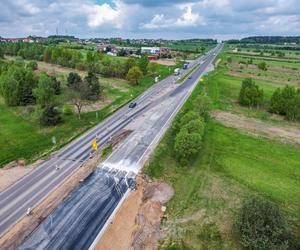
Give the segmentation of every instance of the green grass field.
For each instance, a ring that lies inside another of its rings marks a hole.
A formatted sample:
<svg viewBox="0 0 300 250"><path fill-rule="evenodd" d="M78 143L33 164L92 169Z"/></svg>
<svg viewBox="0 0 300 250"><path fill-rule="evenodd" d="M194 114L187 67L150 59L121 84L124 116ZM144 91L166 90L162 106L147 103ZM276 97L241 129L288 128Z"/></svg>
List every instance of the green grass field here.
<svg viewBox="0 0 300 250"><path fill-rule="evenodd" d="M210 118L206 125L206 130L202 150L191 160L187 167L183 167L178 164L174 151L174 132L170 129L157 148L149 164L144 172L155 178L163 180L172 185L175 190L175 196L167 205L166 219L162 220L162 227L168 232L167 237L161 244L161 249L241 249L237 236L233 227L234 219L243 199L256 194L261 195L279 205L286 214L291 225L294 237L300 234L300 147L285 144L264 138L248 135L236 129L226 127ZM283 125L288 122L280 120L273 121L264 109L249 109L238 105L237 99L243 77L227 76L228 68L224 66L224 58L227 54L220 55L223 61L216 71L210 73L205 79L204 86L198 86L184 107L185 111L194 109L190 102L204 90L211 99L213 104L213 109L218 109L236 113L241 113L276 124ZM257 84L264 89L266 101L270 98L273 91L279 86L270 80L266 81L256 80ZM178 248L167 248L171 243L176 244Z"/></svg>
<svg viewBox="0 0 300 250"><path fill-rule="evenodd" d="M245 135L234 129L227 128L211 120L207 125L203 149L199 153L190 163L188 167L182 167L176 162L172 148L174 136L169 132L156 150L153 162L146 168L146 172L153 177L161 179L172 185L175 190L175 196L167 206L167 220L164 225L171 230L188 230L184 233L176 236L180 238L192 249L197 249L197 245L210 246L206 249L214 249L211 247L217 245L221 248L230 249L238 245L235 234L232 230L231 226L234 221L234 216L241 203L242 199L252 194L260 194L279 204L288 215L291 223L299 229L293 229L299 232L300 218L300 169L299 164L300 158L300 149L263 139L257 138ZM200 231L207 231L207 221L214 229L214 234L220 235L216 239L202 240L199 236ZM195 218L186 223L171 224L174 221L180 221L190 217ZM202 213L201 217L197 219L198 213Z"/></svg>

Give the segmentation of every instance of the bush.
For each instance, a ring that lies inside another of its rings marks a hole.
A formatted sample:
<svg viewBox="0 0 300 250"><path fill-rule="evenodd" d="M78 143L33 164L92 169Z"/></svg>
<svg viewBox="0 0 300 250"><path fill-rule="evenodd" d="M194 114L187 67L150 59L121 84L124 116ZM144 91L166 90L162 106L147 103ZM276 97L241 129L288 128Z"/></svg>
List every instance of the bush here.
<svg viewBox="0 0 300 250"><path fill-rule="evenodd" d="M195 106L195 111L206 120L209 118L209 113L212 107L212 103L210 98L209 97L202 94L201 95L197 97L193 103L194 108Z"/></svg>
<svg viewBox="0 0 300 250"><path fill-rule="evenodd" d="M63 107L63 113L66 115L72 115L73 113L73 107L70 105L65 104Z"/></svg>
<svg viewBox="0 0 300 250"><path fill-rule="evenodd" d="M254 81L250 78L247 78L243 80L239 96L239 102L241 105L245 105L251 107L258 107L263 101L263 90L259 89L258 85L256 85Z"/></svg>
<svg viewBox="0 0 300 250"><path fill-rule="evenodd" d="M286 117L288 120L295 121L300 120L300 95L298 92L298 94L294 96L291 100L287 101L287 107L288 107L286 111Z"/></svg>
<svg viewBox="0 0 300 250"><path fill-rule="evenodd" d="M267 66L265 62L259 62L261 63L257 63L259 64L257 65L260 70L266 71L267 70Z"/></svg>
<svg viewBox="0 0 300 250"><path fill-rule="evenodd" d="M240 237L240 241L243 246L248 249L259 250L288 249L288 225L285 217L278 207L273 203L260 197L252 197L244 202L240 210L239 214L237 218L236 224Z"/></svg>
<svg viewBox="0 0 300 250"><path fill-rule="evenodd" d="M232 57L227 57L227 59L226 59L228 63L232 63Z"/></svg>
<svg viewBox="0 0 300 250"><path fill-rule="evenodd" d="M300 120L300 95L299 90L297 91L295 87L286 85L283 89L278 88L273 94L271 98L270 103L269 111L276 114L285 115L287 119L292 120Z"/></svg>
<svg viewBox="0 0 300 250"><path fill-rule="evenodd" d="M202 117L199 118L194 120L192 120L182 127L182 129L186 129L188 132L189 133L197 133L201 135L202 137L204 133L204 129L205 127L204 121Z"/></svg>
<svg viewBox="0 0 300 250"><path fill-rule="evenodd" d="M143 73L138 66L132 66L134 67L130 68L127 74L126 79L131 83L135 85L138 85L139 84L141 79L143 75Z"/></svg>
<svg viewBox="0 0 300 250"><path fill-rule="evenodd" d="M183 126L191 121L195 119L198 119L199 117L199 115L195 112L193 111L189 111L180 118L180 126Z"/></svg>
<svg viewBox="0 0 300 250"><path fill-rule="evenodd" d="M201 149L202 145L202 136L198 133L192 132L191 134L186 128L182 128L178 134L176 135L174 147L175 152L177 157L181 164L187 164L189 159L193 156Z"/></svg>
<svg viewBox="0 0 300 250"><path fill-rule="evenodd" d="M48 125L52 126L56 125L62 122L62 118L60 113L55 106L47 106L42 110L40 118L40 123L41 125L50 126Z"/></svg>
<svg viewBox="0 0 300 250"><path fill-rule="evenodd" d="M37 70L38 69L38 65L36 61L32 61L28 62L28 64L26 66L27 68L33 70Z"/></svg>

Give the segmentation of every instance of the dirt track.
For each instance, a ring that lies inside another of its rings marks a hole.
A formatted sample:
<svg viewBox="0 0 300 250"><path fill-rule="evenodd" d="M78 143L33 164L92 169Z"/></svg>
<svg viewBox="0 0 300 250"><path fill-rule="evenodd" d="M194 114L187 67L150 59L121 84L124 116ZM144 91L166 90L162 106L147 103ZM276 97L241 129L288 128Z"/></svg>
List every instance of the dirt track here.
<svg viewBox="0 0 300 250"><path fill-rule="evenodd" d="M300 145L300 129L290 126L282 126L269 124L253 118L249 118L243 115L238 115L226 112L216 111L211 114L216 120L220 122L226 126L236 128L249 133L252 134L269 138L279 140L285 143L290 143Z"/></svg>

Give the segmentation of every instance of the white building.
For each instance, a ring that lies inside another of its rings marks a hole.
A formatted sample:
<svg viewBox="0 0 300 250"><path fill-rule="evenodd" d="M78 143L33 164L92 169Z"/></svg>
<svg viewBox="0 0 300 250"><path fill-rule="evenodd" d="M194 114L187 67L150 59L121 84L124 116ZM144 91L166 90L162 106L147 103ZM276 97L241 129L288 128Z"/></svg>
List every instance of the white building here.
<svg viewBox="0 0 300 250"><path fill-rule="evenodd" d="M160 52L160 48L158 47L141 47L141 53L154 54L159 54Z"/></svg>

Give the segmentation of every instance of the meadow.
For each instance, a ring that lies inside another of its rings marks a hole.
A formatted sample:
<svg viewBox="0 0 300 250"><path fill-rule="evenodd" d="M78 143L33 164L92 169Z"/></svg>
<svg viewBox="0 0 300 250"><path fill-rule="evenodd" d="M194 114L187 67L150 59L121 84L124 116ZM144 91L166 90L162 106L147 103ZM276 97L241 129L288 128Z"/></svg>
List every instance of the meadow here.
<svg viewBox="0 0 300 250"><path fill-rule="evenodd" d="M170 184L175 190L175 196L167 205L166 215L162 222L162 227L167 233L167 237L161 243L161 249L242 249L234 225L236 216L243 200L253 195L260 195L277 204L286 214L294 236L300 235L300 146L283 143L267 138L246 133L237 129L225 126L212 118L207 121L202 149L189 162L185 167L178 163L174 149L175 134L171 127L155 151L149 164L145 169L145 173L156 179L162 180ZM211 99L213 111L217 110L239 114L257 119L280 126L291 125L300 128L299 124L289 122L269 114L265 109L272 94L276 88L285 86L285 82L274 82L271 76L255 79L256 83L264 90L265 98L264 106L259 109L250 109L239 105L237 100L243 76L230 75L230 71L236 68L236 64L239 59L224 50L219 57L221 61L216 70L210 73L205 77L204 84L199 84L180 112L184 113L191 110L197 111L191 104L194 99L201 94L206 93ZM243 68L237 67L244 73L249 70L249 66L243 65ZM256 75L261 72L253 67L251 75ZM233 59L230 64L226 60L229 55ZM290 71L291 78L294 71ZM297 249L293 245L291 249ZM278 68L283 65L279 63Z"/></svg>

